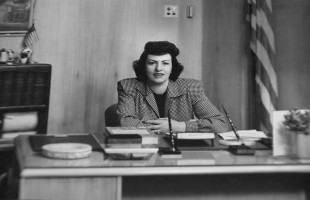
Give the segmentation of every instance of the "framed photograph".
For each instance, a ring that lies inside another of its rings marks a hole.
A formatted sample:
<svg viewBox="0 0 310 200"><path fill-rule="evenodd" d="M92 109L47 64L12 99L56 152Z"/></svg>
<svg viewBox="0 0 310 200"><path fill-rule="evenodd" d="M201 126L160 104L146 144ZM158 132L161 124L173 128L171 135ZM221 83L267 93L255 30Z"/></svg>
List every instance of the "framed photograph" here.
<svg viewBox="0 0 310 200"><path fill-rule="evenodd" d="M33 15L34 0L0 0L0 34L23 34L27 33L28 29L32 25Z"/></svg>

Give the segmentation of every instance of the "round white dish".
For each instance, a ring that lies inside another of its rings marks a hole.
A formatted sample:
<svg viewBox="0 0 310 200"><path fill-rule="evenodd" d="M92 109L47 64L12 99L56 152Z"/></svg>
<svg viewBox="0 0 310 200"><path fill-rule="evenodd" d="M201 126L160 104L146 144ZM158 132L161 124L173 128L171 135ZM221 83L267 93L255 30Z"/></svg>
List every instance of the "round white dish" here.
<svg viewBox="0 0 310 200"><path fill-rule="evenodd" d="M91 146L87 144L77 143L56 143L52 144L48 144L43 146L42 149L42 155L49 158L62 159L77 159L84 158L90 156L91 152L92 152L92 148Z"/></svg>
<svg viewBox="0 0 310 200"><path fill-rule="evenodd" d="M243 144L247 146L251 146L255 145L256 141L257 140L219 140L219 143L225 146L239 146Z"/></svg>

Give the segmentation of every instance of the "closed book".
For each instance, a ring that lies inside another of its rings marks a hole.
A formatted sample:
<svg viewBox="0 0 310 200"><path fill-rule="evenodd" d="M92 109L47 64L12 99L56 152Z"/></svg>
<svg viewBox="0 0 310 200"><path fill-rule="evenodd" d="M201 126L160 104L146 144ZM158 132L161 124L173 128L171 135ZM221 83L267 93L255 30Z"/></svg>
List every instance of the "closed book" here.
<svg viewBox="0 0 310 200"><path fill-rule="evenodd" d="M106 144L141 144L142 142L142 137L140 135L136 134L118 134L116 135L108 135L106 138Z"/></svg>
<svg viewBox="0 0 310 200"><path fill-rule="evenodd" d="M14 84L13 81L13 74L14 76L13 72L3 72L1 78L1 91L0 102L0 106L11 106L12 104L13 95L12 93Z"/></svg>
<svg viewBox="0 0 310 200"><path fill-rule="evenodd" d="M116 148L120 149L131 148L142 148L142 144L140 143L106 143L106 146L104 147L109 148Z"/></svg>
<svg viewBox="0 0 310 200"><path fill-rule="evenodd" d="M13 101L16 106L22 105L23 93L25 89L25 80L26 74L23 72L18 72L15 74L14 87L14 95L13 97L14 101Z"/></svg>
<svg viewBox="0 0 310 200"><path fill-rule="evenodd" d="M43 104L45 99L45 94L46 96L45 89L46 86L45 81L45 74L43 73L38 73L35 75L34 92L34 104L39 105L39 104Z"/></svg>
<svg viewBox="0 0 310 200"><path fill-rule="evenodd" d="M33 101L34 97L34 74L32 73L28 73L27 75L27 79L25 83L25 87L23 95L23 105L31 105L34 100Z"/></svg>

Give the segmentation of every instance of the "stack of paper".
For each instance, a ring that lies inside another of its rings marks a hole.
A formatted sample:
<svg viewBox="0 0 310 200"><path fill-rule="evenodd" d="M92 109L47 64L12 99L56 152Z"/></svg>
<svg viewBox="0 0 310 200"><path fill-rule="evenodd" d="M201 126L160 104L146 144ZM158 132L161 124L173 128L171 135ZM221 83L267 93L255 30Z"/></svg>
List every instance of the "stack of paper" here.
<svg viewBox="0 0 310 200"><path fill-rule="evenodd" d="M142 159L148 157L150 153L156 153L158 150L158 136L147 131L146 127L107 127L106 145L105 152L115 159L133 159L140 158Z"/></svg>
<svg viewBox="0 0 310 200"><path fill-rule="evenodd" d="M250 140L258 140L262 138L267 138L266 134L264 132L255 130L238 130L238 133L241 139ZM225 140L235 140L237 139L235 133L232 131L227 132L219 133L220 136Z"/></svg>

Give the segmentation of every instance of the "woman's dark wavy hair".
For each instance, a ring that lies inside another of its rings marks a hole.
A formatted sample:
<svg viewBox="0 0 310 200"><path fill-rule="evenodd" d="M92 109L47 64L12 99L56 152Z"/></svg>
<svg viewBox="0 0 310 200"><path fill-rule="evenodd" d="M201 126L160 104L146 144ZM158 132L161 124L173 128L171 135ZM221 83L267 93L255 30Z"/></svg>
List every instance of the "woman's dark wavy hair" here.
<svg viewBox="0 0 310 200"><path fill-rule="evenodd" d="M144 82L148 81L147 80L146 71L145 72L146 65L146 61L147 57L149 54L154 55L159 55L170 54L172 58L172 70L170 75L169 78L174 81L178 79L184 68L182 64L178 62L177 58L176 58L179 54L179 50L173 43L166 41L149 41L151 42L147 42L144 48L144 50L139 59L139 60L134 61L133 66L134 70L138 80Z"/></svg>

